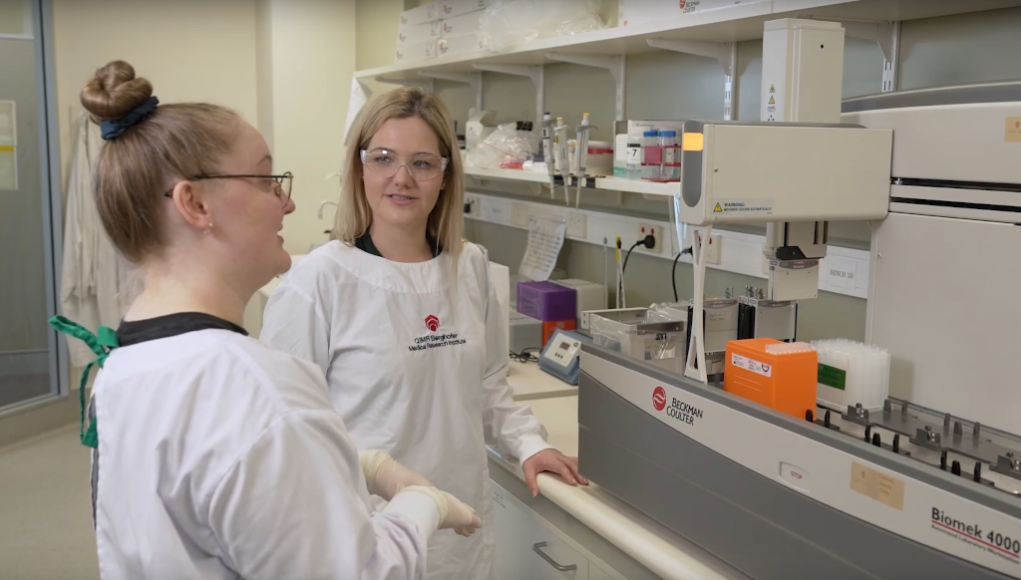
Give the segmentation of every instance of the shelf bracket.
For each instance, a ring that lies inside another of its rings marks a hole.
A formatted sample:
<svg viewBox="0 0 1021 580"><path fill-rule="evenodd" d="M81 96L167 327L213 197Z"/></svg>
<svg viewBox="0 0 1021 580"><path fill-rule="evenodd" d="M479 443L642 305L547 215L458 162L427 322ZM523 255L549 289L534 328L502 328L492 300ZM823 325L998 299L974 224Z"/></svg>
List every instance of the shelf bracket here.
<svg viewBox="0 0 1021 580"><path fill-rule="evenodd" d="M624 55L616 56L601 56L554 53L546 53L545 58L549 60L603 69L608 71L612 75L616 85L616 94L615 113L617 122L625 120L625 85L626 59Z"/></svg>
<svg viewBox="0 0 1021 580"><path fill-rule="evenodd" d="M477 110L482 110L483 93L482 88L482 77L481 73L448 73L429 71L420 71L419 75L430 79L443 80L456 83L470 85L475 92L475 106Z"/></svg>
<svg viewBox="0 0 1021 580"><path fill-rule="evenodd" d="M722 67L725 76L724 97L724 119L729 121L737 118L738 89L737 62L737 43L731 42L719 43L652 38L647 40L650 47L703 57L716 59Z"/></svg>
<svg viewBox="0 0 1021 580"><path fill-rule="evenodd" d="M541 130L543 115L545 110L544 97L544 67L541 65L530 66L520 65L506 65L477 63L472 65L475 70L528 78L532 81L534 87L536 92L536 122L534 126Z"/></svg>
<svg viewBox="0 0 1021 580"><path fill-rule="evenodd" d="M898 89L898 68L900 48L901 26L900 21L879 21L857 20L826 19L826 20L840 23L844 27L846 35L852 37L877 43L882 51L884 56L882 87L882 92L891 92Z"/></svg>
<svg viewBox="0 0 1021 580"><path fill-rule="evenodd" d="M373 79L377 82L384 84L390 84L404 86L417 86L428 92L434 92L434 83L432 79L418 79L396 78L391 78L380 76Z"/></svg>

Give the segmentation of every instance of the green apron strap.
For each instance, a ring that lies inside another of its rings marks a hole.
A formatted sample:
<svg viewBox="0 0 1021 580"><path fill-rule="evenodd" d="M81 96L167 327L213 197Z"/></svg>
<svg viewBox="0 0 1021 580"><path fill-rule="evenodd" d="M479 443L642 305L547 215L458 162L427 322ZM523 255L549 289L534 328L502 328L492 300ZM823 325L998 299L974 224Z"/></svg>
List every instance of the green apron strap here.
<svg viewBox="0 0 1021 580"><path fill-rule="evenodd" d="M98 357L86 366L80 380L79 387L80 417L80 438L83 445L93 448L98 447L98 438L95 417L90 421L86 431L85 425L86 409L85 390L92 367L97 364L102 368L110 352L119 346L115 330L105 327L98 327L98 336L80 325L61 316L55 316L49 320L50 325L58 331L83 341Z"/></svg>

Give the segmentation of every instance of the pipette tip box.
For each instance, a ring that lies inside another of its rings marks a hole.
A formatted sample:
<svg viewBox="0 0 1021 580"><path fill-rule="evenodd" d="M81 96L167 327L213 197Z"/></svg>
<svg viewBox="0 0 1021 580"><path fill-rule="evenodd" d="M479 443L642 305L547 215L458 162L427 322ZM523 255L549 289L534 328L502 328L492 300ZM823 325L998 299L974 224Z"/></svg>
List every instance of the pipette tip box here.
<svg viewBox="0 0 1021 580"><path fill-rule="evenodd" d="M539 282L519 282L517 288L517 310L521 313L542 321L555 321L574 320L577 315L577 292L573 289L547 281Z"/></svg>

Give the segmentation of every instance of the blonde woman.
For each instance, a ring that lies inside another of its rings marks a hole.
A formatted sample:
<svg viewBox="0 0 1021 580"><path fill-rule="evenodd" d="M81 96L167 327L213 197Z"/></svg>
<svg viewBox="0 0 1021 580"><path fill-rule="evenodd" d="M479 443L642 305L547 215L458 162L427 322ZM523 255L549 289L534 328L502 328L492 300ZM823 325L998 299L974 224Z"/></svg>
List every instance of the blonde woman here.
<svg viewBox="0 0 1021 580"><path fill-rule="evenodd" d="M445 533L434 536L429 553L428 578L448 580L483 580L490 576L494 541L486 443L522 461L530 491L537 495L536 474L551 470L570 483L587 483L577 472L577 459L567 458L545 442L546 432L527 406L515 403L506 378L508 349L503 329L505 313L500 311L484 254L478 247L461 239L464 178L450 118L440 99L413 87L388 92L368 104L354 127L334 234L335 240L314 251L288 274L268 302L261 339L272 347L312 361L326 373L332 400L359 447L386 450L398 461L469 504L482 517L483 532L467 540Z"/></svg>

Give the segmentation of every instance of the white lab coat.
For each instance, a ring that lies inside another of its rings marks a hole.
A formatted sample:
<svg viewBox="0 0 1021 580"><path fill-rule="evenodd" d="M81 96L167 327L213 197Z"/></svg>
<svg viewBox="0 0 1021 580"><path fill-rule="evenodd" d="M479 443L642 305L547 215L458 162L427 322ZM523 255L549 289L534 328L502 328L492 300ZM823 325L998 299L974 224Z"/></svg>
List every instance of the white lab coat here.
<svg viewBox="0 0 1021 580"><path fill-rule="evenodd" d="M116 328L131 302L137 294L136 281L132 267L111 244L103 229L95 203L93 178L103 143L98 126L83 113L77 120L74 154L67 189L61 286L61 314L95 333L99 325ZM95 359L95 355L81 340L68 340L71 363L77 367L83 367Z"/></svg>
<svg viewBox="0 0 1021 580"><path fill-rule="evenodd" d="M104 580L313 579L403 580L422 577L429 530L435 530L439 514L435 502L424 494L402 493L381 512L375 512L360 468L357 451L330 402L321 372L305 361L269 349L255 339L228 330L206 329L114 349L98 376L93 394L98 434L96 529L100 572Z"/></svg>
<svg viewBox="0 0 1021 580"><path fill-rule="evenodd" d="M485 580L490 577L494 544L493 514L486 447L487 443L523 461L547 447L545 430L526 405L515 403L506 377L508 362L504 322L482 250L468 242L460 260L456 293L452 293L452 262L448 252L424 263L397 263L333 240L312 252L286 275L268 302L260 338L269 345L314 362L326 373L331 397L359 449L383 448L399 461L474 508L484 524L482 530L467 540L443 530L430 542L428 578L439 580Z"/></svg>

